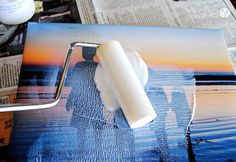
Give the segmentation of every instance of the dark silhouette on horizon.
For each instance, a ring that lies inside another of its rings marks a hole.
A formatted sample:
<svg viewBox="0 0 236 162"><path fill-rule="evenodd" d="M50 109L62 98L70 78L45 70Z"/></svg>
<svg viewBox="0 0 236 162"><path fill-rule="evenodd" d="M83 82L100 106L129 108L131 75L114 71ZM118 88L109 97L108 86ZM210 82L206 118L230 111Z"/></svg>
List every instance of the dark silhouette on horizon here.
<svg viewBox="0 0 236 162"><path fill-rule="evenodd" d="M95 141L96 151L101 151L101 146L102 134L101 130L105 124L103 114L103 105L94 81L94 75L96 70L97 64L93 61L93 57L96 52L96 48L83 48L82 55L85 60L79 62L73 67L72 72L68 74L67 81L68 85L71 86L71 92L68 97L66 107L67 111L73 111L71 119L71 125L77 129L78 143L79 156L83 156L83 154L87 154L86 150L89 146L88 143L88 139L94 138ZM92 130L92 132L85 132L89 130ZM97 153L98 156L101 153Z"/></svg>
<svg viewBox="0 0 236 162"><path fill-rule="evenodd" d="M116 122L116 118L123 117L123 114L118 111L114 114L110 113L114 123L107 123L104 112L106 111L100 97L99 91L97 89L94 80L95 73L97 65L93 60L93 58L96 53L96 48L83 48L82 53L84 60L77 63L68 75L67 83L71 88L71 92L68 97L66 107L67 111L73 111L71 119L71 125L77 129L78 143L78 148L81 158L90 151L91 156L96 156L95 158L98 160L102 160L102 158L105 158L103 154L108 149L113 150L112 156L114 160L118 160L122 157L124 158L133 159L134 147L134 140L133 133L131 129L124 129L115 123ZM107 131L113 132L113 134L108 133L110 137L115 140L108 141L110 138L104 137ZM115 148L108 148L104 145L110 145ZM90 144L93 139L95 142L94 144ZM123 154L126 153L127 155Z"/></svg>

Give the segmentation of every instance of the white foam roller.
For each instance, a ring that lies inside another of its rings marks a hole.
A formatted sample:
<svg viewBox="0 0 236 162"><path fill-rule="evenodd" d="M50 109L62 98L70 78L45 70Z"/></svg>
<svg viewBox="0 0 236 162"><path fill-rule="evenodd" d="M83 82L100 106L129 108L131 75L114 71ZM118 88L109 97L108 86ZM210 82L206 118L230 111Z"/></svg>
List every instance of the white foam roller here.
<svg viewBox="0 0 236 162"><path fill-rule="evenodd" d="M109 41L99 46L97 51L98 57L101 63L102 67L108 78L111 84L113 92L114 92L115 96L118 101L125 116L131 128L137 128L143 126L151 121L156 118L156 114L144 90L127 57L122 47L119 42L115 41Z"/></svg>

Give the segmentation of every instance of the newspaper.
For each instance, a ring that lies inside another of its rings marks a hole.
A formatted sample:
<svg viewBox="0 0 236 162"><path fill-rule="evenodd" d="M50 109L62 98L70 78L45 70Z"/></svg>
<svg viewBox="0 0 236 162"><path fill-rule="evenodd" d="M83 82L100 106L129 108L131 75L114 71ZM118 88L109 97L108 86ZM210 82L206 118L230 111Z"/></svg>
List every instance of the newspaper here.
<svg viewBox="0 0 236 162"><path fill-rule="evenodd" d="M139 25L150 25L170 27L179 27L200 28L223 29L225 34L226 41L229 48L236 47L236 12L230 1L231 0L182 0L180 1L168 0L104 0L76 0L77 5L81 18L82 23L89 24L97 23L102 24L116 24Z"/></svg>
<svg viewBox="0 0 236 162"><path fill-rule="evenodd" d="M17 89L18 82L19 78L20 69L22 60L22 55L14 55L16 56L12 56L0 58L0 94L1 100L2 102L3 100L5 104L6 97L3 96L7 96L16 93ZM1 105L1 102L0 103Z"/></svg>
<svg viewBox="0 0 236 162"><path fill-rule="evenodd" d="M17 88L19 77L21 63L22 59L22 55L14 55L16 56L12 56L4 57L0 58L0 104L9 104L14 102L16 96ZM8 145L10 141L10 137L13 124L13 115L10 111L5 113L0 113L0 146L2 150Z"/></svg>

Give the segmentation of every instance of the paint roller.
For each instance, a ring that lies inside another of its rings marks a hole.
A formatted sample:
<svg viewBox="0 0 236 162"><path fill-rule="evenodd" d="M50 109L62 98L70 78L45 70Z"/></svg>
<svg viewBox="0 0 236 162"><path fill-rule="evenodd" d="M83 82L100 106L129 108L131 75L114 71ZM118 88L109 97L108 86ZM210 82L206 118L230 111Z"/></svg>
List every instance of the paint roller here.
<svg viewBox="0 0 236 162"><path fill-rule="evenodd" d="M141 127L152 121L152 120L156 118L156 114L153 107L144 90L137 76L120 43L116 41L109 41L97 47L97 54L100 61L103 69L109 80L113 91L116 98L119 103L124 114L131 128L136 128Z"/></svg>
<svg viewBox="0 0 236 162"><path fill-rule="evenodd" d="M103 69L107 76L111 84L112 89L119 104L131 128L136 128L141 127L150 122L156 118L156 114L134 70L125 53L122 47L119 42L115 41L110 41L101 45L89 43L79 42L74 42L70 44L63 68L53 101L47 103L39 104L38 103L32 104L22 104L0 105L0 112L15 111L27 110L40 109L48 108L56 105L59 101L64 81L65 80L73 50L76 47L88 47L97 48L97 53Z"/></svg>

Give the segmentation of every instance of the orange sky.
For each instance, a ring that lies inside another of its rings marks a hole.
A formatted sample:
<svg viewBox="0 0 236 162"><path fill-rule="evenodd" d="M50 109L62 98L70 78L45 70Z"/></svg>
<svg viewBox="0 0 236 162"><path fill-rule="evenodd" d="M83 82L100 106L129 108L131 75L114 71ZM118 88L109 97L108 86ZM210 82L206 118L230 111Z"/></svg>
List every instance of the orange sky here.
<svg viewBox="0 0 236 162"><path fill-rule="evenodd" d="M180 59L176 60L175 58L173 59L169 59L169 57L157 57L160 55L151 55L140 53L142 57L148 65L152 65L153 66L158 65L177 66L178 68L183 69L190 68L195 70L196 71L221 71L228 72L232 71L232 66L229 61L225 60L222 60L221 62L211 61L213 62L209 62L202 60L199 64L199 62L192 59L189 59L189 61L182 60ZM67 51L68 46L58 46L54 48L53 49L53 45L44 45L43 48L40 46L34 45L33 47L31 43L31 46L25 46L25 49L23 59L23 63L25 64L38 65L62 65L64 61ZM74 65L78 60L82 60L81 52L81 48L75 48L73 56L71 61L71 65ZM97 56L94 60L98 60Z"/></svg>
<svg viewBox="0 0 236 162"><path fill-rule="evenodd" d="M120 42L123 47L132 49L138 52L148 65L157 66L167 65L170 66L176 66L183 69L188 68L200 72L235 72L229 58L223 36L223 32L219 30L198 30L192 29L170 28L146 27L110 26L112 25L91 25L63 24L60 25L56 24L31 23L29 25L23 59L23 64L40 65L62 65L67 52L68 46L71 42L77 41L88 42L97 42L101 43L110 40L116 40ZM81 60L81 52L74 52L77 53L73 56L72 63L73 65L79 60Z"/></svg>
<svg viewBox="0 0 236 162"><path fill-rule="evenodd" d="M53 48L52 45L44 45L44 48L41 48L41 46L36 46L35 44L34 48L28 47L30 46L25 46L23 58L23 62L24 64L37 65L62 65L65 59L67 51L67 47L61 47ZM75 63L82 59L81 50L81 48L75 48L73 51L73 55L71 61L71 65L75 65ZM96 61L98 60L97 56L95 56L94 59Z"/></svg>

